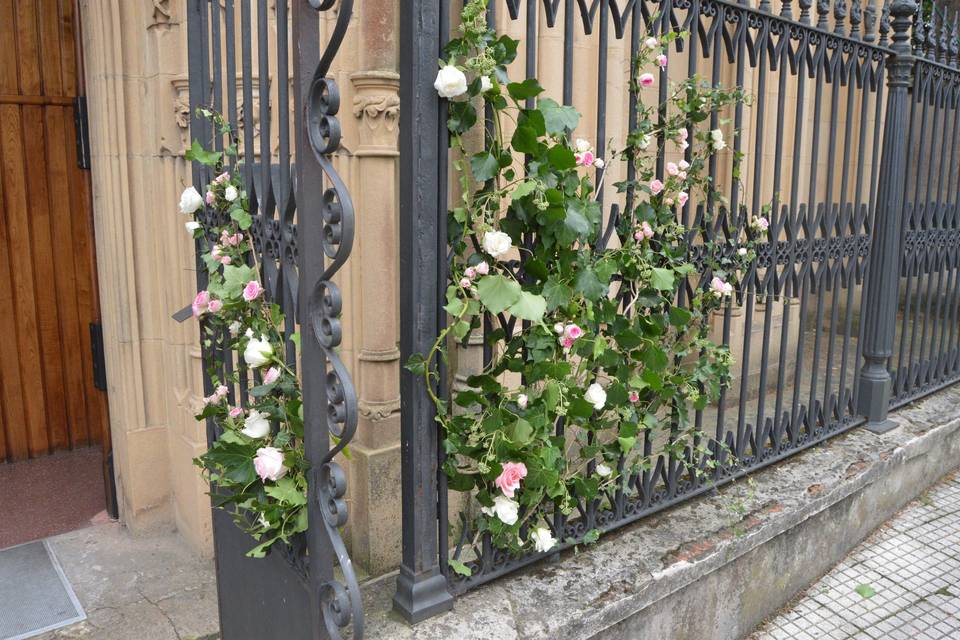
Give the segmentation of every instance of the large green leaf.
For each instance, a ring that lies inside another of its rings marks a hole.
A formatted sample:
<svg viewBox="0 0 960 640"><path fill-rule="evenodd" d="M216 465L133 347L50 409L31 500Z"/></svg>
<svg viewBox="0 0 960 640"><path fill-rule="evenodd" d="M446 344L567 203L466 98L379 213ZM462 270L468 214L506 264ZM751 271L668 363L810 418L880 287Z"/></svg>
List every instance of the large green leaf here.
<svg viewBox="0 0 960 640"><path fill-rule="evenodd" d="M500 313L519 300L522 291L520 284L511 278L499 274L486 276L478 280L477 285L479 300L491 313Z"/></svg>
<svg viewBox="0 0 960 640"><path fill-rule="evenodd" d="M289 477L284 477L277 481L275 485L271 486L266 486L264 490L266 494L284 503L295 505L306 505L306 496L302 490L298 488L294 480Z"/></svg>
<svg viewBox="0 0 960 640"><path fill-rule="evenodd" d="M496 158L490 152L481 152L472 156L470 162L473 175L478 182L485 182L495 176L499 170L499 164Z"/></svg>
<svg viewBox="0 0 960 640"><path fill-rule="evenodd" d="M546 309L546 301L542 296L524 291L522 291L518 300L509 306L509 312L516 317L533 322L539 322L542 318Z"/></svg>
<svg viewBox="0 0 960 640"><path fill-rule="evenodd" d="M651 286L658 290L664 290L668 291L673 289L674 285L674 273L672 269L657 268L653 268L651 278Z"/></svg>
<svg viewBox="0 0 960 640"><path fill-rule="evenodd" d="M517 418L517 420L505 426L504 431L508 438L514 443L518 445L523 445L529 443L533 434L533 427L528 421L522 418Z"/></svg>
<svg viewBox="0 0 960 640"><path fill-rule="evenodd" d="M547 133L560 135L564 134L568 131L574 130L579 122L580 116L579 112L575 108L568 106L564 106L549 98L545 98L538 101L538 106L544 117Z"/></svg>

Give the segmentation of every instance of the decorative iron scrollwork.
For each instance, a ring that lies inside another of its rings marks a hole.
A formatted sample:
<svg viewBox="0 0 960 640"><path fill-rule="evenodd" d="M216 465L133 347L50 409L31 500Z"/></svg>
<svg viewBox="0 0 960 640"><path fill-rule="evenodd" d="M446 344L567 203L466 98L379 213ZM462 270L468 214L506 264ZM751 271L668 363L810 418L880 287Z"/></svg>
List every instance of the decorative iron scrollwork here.
<svg viewBox="0 0 960 640"><path fill-rule="evenodd" d="M331 579L321 585L319 595L325 625L330 638L339 639L343 629L352 625L354 639L363 638L363 618L359 585L340 531L347 521L348 509L344 499L347 484L345 472L334 459L354 437L358 420L358 399L350 374L336 351L342 340L341 320L342 298L339 287L331 280L347 260L352 250L355 222L354 208L348 189L333 166L330 157L341 145L341 128L337 116L340 106L340 93L336 81L326 75L341 45L352 14L352 0L340 0L335 26L315 71L305 102L306 128L313 154L329 185L323 195L319 210L322 220L321 246L329 262L312 286L304 320L324 354L326 374L323 380L327 428L335 443L317 465L314 479L325 532L343 574L343 580ZM311 7L319 12L334 8L337 0L308 0Z"/></svg>

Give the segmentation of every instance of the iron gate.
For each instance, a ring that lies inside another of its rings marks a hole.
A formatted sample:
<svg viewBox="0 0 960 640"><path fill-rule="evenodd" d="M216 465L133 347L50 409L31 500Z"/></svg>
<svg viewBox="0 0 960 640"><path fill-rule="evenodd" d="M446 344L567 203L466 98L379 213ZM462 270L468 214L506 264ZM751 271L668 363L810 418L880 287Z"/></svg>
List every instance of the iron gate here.
<svg viewBox="0 0 960 640"><path fill-rule="evenodd" d="M253 542L222 510L214 510L214 536L222 638L231 639L278 637L309 640L341 637L341 630L352 625L353 637L363 636L363 621L358 584L339 530L347 521L345 473L333 459L351 440L357 426L357 400L349 374L339 358L341 295L332 278L351 254L355 219L351 198L331 161L340 144L338 86L327 76L352 16L352 0L280 0L188 0L191 136L222 150L225 138L214 134L208 120L197 115L198 106L223 114L238 135L243 179L251 204L252 234L267 296L282 307L287 320L287 365L298 368L302 384L306 456L311 464L308 501L309 528L294 543L259 560L245 557ZM222 374L237 371L240 384L230 389L229 403L246 404L248 374L242 361L215 342L204 346L204 361L214 361ZM210 169L194 164L193 184L207 184L212 177ZM298 364L292 335L302 328L302 360ZM208 420L208 440L218 436L217 425ZM198 258L198 274L205 273ZM211 393L209 374L205 391ZM337 565L342 576L333 576Z"/></svg>
<svg viewBox="0 0 960 640"><path fill-rule="evenodd" d="M669 48L669 69L679 64L685 77L702 74L713 84L747 86L755 102L733 110L733 152L747 152L745 185L732 178L731 164L710 160L710 177L723 187L728 204L681 205L677 214L695 239L731 239L751 219L769 210L770 228L756 238L758 256L716 324L716 337L732 348L740 370L714 410L696 412L697 429L712 434L706 455L697 457L696 442L654 441L646 431L642 448L656 463L599 501L580 500L570 517L554 514L551 531L564 548L582 543L589 531L607 532L863 424L878 432L890 428L887 410L960 377L957 192L957 22L940 9L918 11L913 0L789 1L668 0L490 0L487 22L522 38L522 53L511 80L549 75L548 93L596 117L591 133L601 158L608 138L636 115L636 100L623 76L647 32L689 31ZM446 323L443 294L447 283L446 216L449 203L446 104L429 88L460 4L452 0L415 0L402 22L401 151L401 223L402 359L427 350ZM488 534L474 536L467 518L451 509L443 463L443 439L421 379L403 372L404 519L403 561L394 604L412 622L450 608L454 595L556 552L513 555L494 548ZM717 462L716 472L696 478L664 452L680 444L688 466ZM449 398L452 375L442 367L435 393ZM605 194L605 218L625 205L616 195ZM497 347L484 339L484 367ZM732 451L739 464L724 465L723 451ZM450 569L451 559L467 567L469 575ZM661 72L660 101L666 99L666 72ZM713 113L708 128L716 128L720 114ZM666 163L661 145L657 171ZM585 64L583 51L597 55Z"/></svg>

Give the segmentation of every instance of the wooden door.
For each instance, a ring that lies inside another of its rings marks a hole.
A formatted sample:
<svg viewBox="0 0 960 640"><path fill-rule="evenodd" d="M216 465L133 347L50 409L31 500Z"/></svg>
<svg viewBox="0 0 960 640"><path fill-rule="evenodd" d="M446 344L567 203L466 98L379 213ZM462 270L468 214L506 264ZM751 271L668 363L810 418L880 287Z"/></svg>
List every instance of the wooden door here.
<svg viewBox="0 0 960 640"><path fill-rule="evenodd" d="M0 460L19 460L61 450L107 442L105 393L94 387L90 324L99 322L90 192L88 172L79 167L74 118L74 98L82 93L78 14L73 0L0 0L0 436Z"/></svg>

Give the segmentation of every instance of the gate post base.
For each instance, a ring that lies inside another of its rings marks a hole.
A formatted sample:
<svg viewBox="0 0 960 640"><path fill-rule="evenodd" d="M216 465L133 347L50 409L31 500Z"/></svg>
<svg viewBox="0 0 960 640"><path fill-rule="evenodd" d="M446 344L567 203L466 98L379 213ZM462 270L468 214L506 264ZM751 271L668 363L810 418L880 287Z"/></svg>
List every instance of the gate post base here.
<svg viewBox="0 0 960 640"><path fill-rule="evenodd" d="M414 575L407 567L401 566L397 582L397 590L393 598L393 608L404 617L407 622L414 624L438 614L451 610L453 606L453 598L447 589L447 582L445 577L440 573L438 568L426 575Z"/></svg>
<svg viewBox="0 0 960 640"><path fill-rule="evenodd" d="M899 423L889 419L877 422L868 422L862 427L866 430L876 434L882 434L890 431L900 426Z"/></svg>

